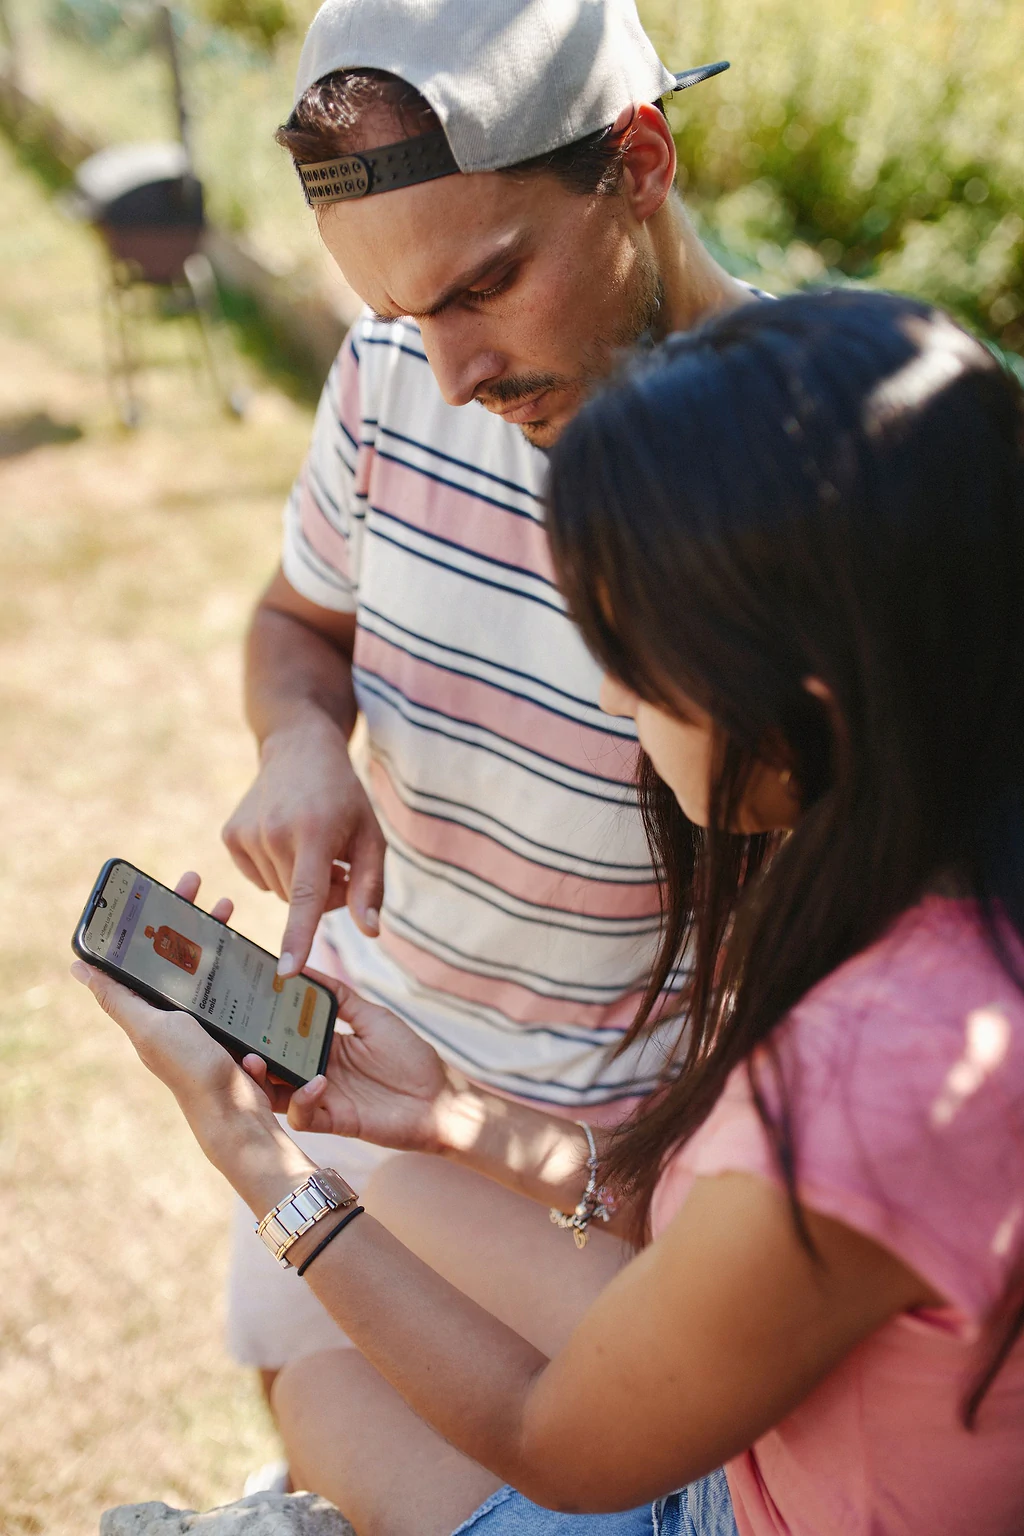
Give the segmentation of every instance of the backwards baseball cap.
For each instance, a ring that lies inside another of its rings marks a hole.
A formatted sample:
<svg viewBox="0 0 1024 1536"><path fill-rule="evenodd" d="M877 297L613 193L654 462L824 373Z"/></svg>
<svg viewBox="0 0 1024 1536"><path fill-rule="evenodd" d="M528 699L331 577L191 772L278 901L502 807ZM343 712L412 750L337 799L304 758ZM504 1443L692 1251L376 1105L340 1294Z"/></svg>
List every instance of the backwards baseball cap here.
<svg viewBox="0 0 1024 1536"><path fill-rule="evenodd" d="M398 76L421 92L441 123L441 130L377 149L298 167L308 201L314 206L390 190L446 175L496 170L538 157L612 126L626 107L684 89L730 67L724 61L673 74L664 67L642 27L633 0L325 0L310 26L299 62L295 101L324 76L345 69L377 69Z"/></svg>

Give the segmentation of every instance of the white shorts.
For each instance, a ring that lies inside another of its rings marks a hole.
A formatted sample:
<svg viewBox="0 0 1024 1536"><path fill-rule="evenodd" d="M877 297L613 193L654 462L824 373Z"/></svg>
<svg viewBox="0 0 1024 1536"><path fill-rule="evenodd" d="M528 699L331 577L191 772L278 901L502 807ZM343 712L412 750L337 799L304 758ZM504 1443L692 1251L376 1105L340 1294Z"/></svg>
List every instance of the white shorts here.
<svg viewBox="0 0 1024 1536"><path fill-rule="evenodd" d="M278 1369L297 1358L323 1350L350 1346L349 1340L293 1269L283 1270L256 1234L253 1214L239 1198L235 1201L227 1291L227 1345L232 1356L239 1364L265 1369ZM318 1165L335 1168L359 1193L375 1168L395 1153L362 1141L319 1133L297 1132L281 1121L286 1132Z"/></svg>
<svg viewBox="0 0 1024 1536"><path fill-rule="evenodd" d="M273 1371L300 1357L327 1349L352 1346L349 1340L293 1269L283 1270L256 1234L253 1214L237 1197L234 1205L226 1301L226 1330L228 1351L239 1364ZM326 1134L295 1131L279 1116L283 1130L319 1165L334 1168L360 1194L373 1171L394 1152L363 1141ZM339 957L322 924L315 938L309 961L310 967L335 976L346 976Z"/></svg>

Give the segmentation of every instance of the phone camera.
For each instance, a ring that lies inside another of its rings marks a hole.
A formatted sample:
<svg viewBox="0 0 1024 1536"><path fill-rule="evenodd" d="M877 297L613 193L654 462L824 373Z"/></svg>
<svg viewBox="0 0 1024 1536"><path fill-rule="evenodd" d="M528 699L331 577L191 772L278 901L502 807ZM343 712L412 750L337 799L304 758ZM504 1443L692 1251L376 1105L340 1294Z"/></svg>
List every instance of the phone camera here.
<svg viewBox="0 0 1024 1536"><path fill-rule="evenodd" d="M101 908L106 908L108 904L105 898L100 897L97 902L97 906Z"/></svg>

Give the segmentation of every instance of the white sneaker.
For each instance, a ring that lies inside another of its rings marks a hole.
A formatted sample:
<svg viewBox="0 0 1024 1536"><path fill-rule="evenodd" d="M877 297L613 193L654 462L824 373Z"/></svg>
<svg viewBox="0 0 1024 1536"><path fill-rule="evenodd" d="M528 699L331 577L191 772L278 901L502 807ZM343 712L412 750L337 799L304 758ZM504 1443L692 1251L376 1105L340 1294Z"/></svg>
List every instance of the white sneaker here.
<svg viewBox="0 0 1024 1536"><path fill-rule="evenodd" d="M285 1494L291 1490L290 1470L287 1462L283 1460L275 1460L263 1465L247 1477L244 1484L243 1496L264 1492Z"/></svg>

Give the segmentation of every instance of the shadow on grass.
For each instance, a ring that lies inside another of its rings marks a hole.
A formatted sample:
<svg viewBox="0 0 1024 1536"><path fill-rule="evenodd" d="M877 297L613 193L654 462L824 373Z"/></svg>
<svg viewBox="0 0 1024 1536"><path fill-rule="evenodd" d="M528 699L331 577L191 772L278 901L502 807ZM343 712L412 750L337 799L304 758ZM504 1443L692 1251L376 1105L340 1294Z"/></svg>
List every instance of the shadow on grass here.
<svg viewBox="0 0 1024 1536"><path fill-rule="evenodd" d="M0 459L16 457L43 446L70 443L78 440L84 435L78 424L57 422L47 412L36 412L22 417L0 418Z"/></svg>

